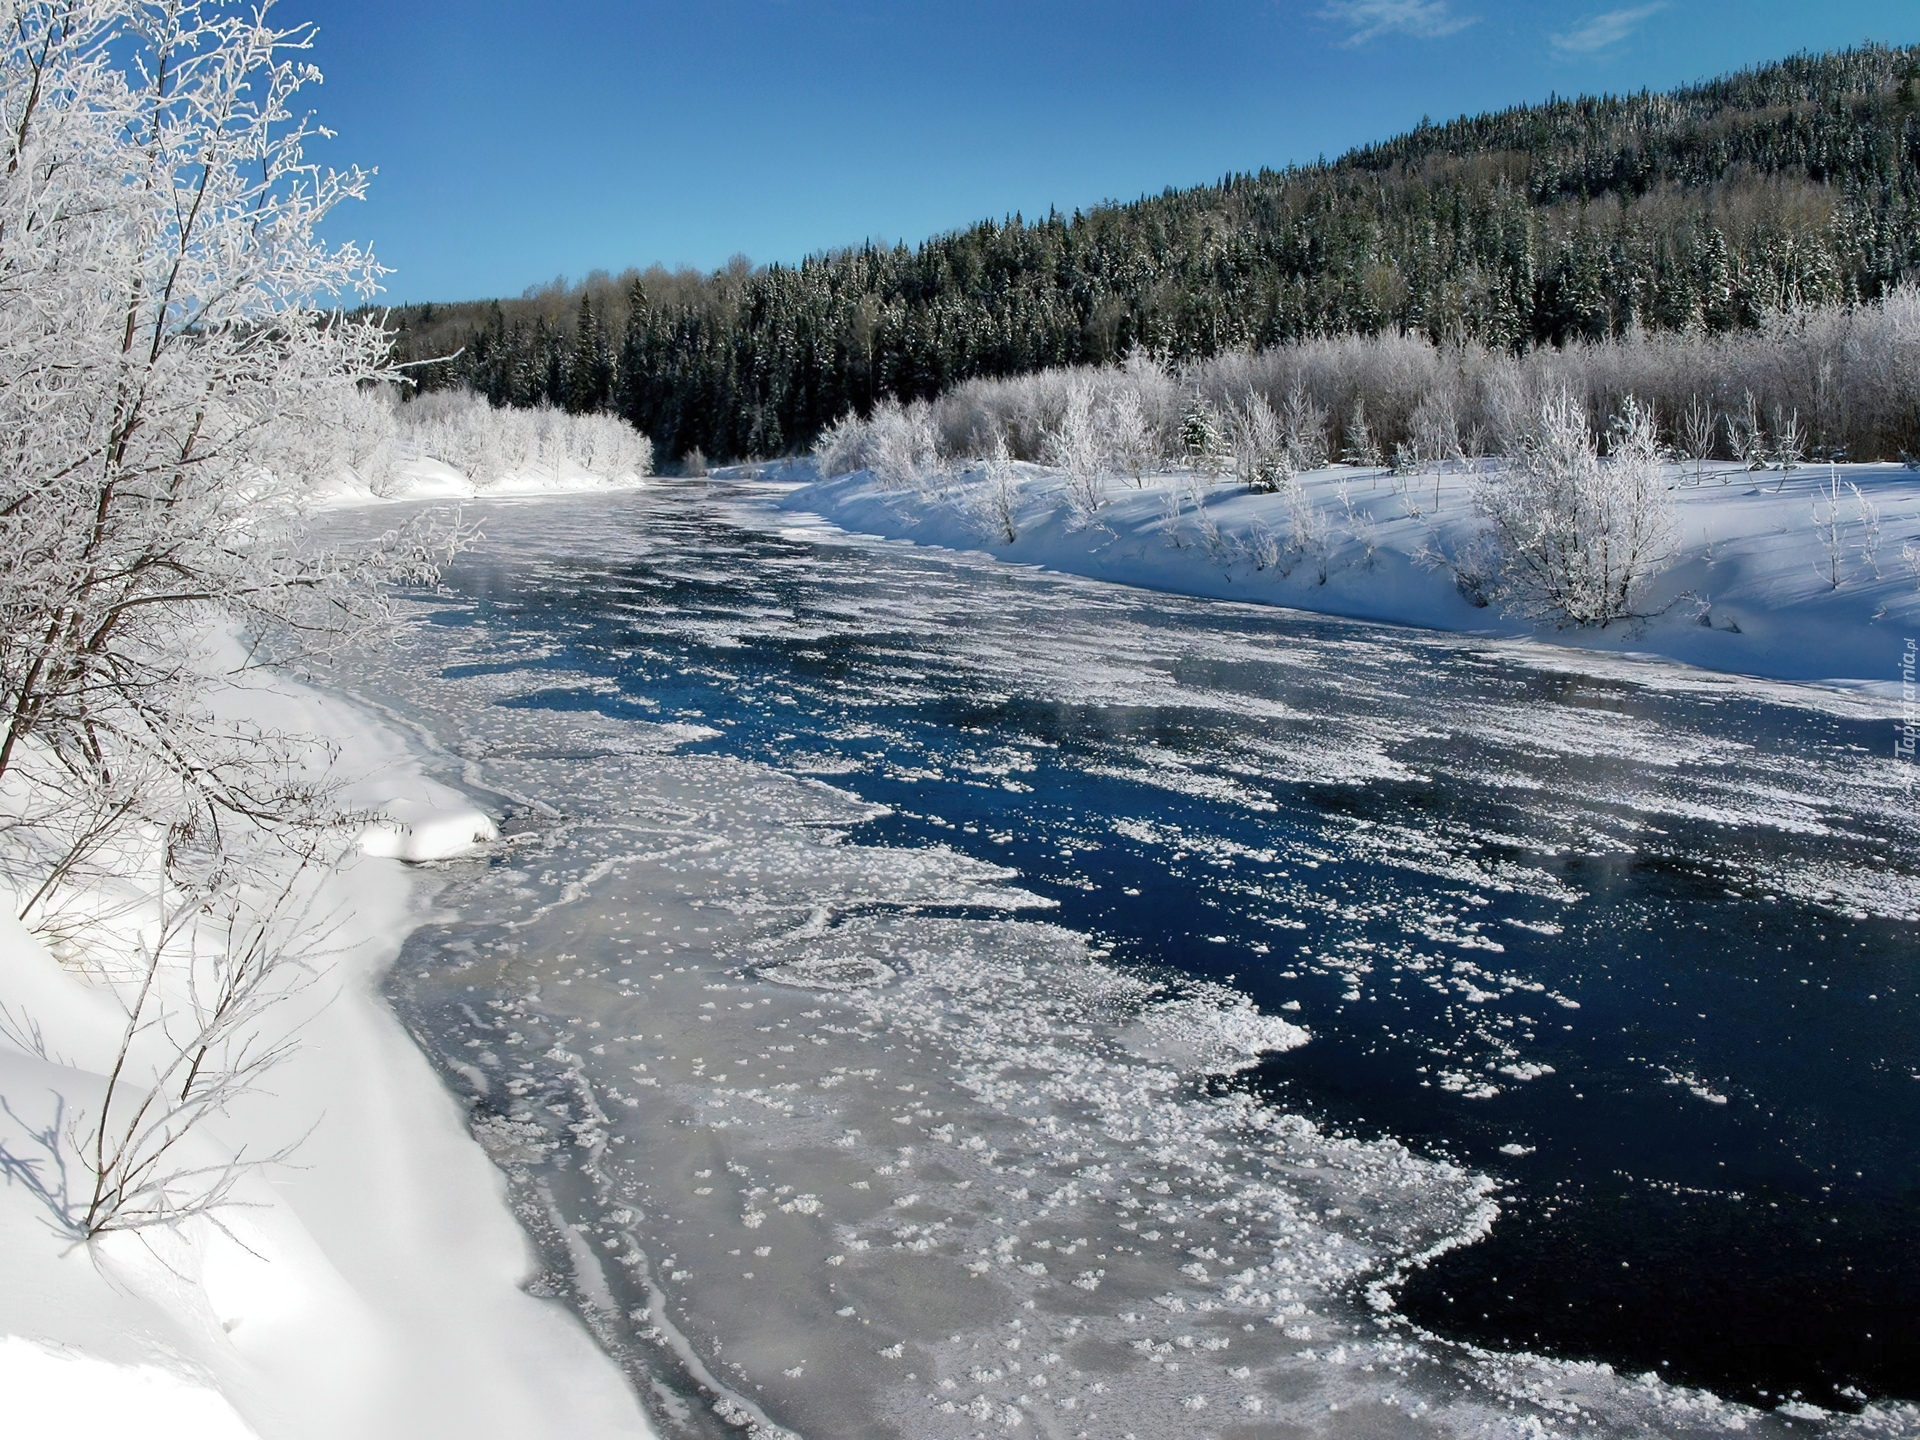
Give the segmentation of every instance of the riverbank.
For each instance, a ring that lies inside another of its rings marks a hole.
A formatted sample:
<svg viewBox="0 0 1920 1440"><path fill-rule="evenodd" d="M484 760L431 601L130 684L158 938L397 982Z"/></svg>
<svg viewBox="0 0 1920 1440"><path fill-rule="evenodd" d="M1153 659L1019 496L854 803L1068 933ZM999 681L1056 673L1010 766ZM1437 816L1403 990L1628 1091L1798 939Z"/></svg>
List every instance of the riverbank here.
<svg viewBox="0 0 1920 1440"><path fill-rule="evenodd" d="M403 737L348 702L276 676L259 676L218 696L221 713L333 746L348 805L390 817L366 835L361 853L318 884L311 912L331 919L324 971L315 985L273 1016L300 1045L267 1084L192 1138L195 1162L214 1166L299 1143L289 1163L247 1176L218 1217L76 1246L57 1227L60 1186L80 1187L84 1175L65 1122L97 1101L122 1023L109 990L81 978L7 913L0 921L0 988L11 1018L0 1041L0 1385L9 1430L21 1434L320 1440L324 1437L643 1437L651 1434L623 1377L566 1309L520 1290L534 1268L532 1249L506 1203L504 1180L466 1131L464 1114L378 993L408 931L428 916L433 886L400 860L433 861L470 852L493 835L493 823L455 792L427 778Z"/></svg>
<svg viewBox="0 0 1920 1440"><path fill-rule="evenodd" d="M426 501L537 498L637 490L648 484L648 477L631 473L610 479L567 459L546 467L510 473L480 482L445 461L426 457L404 462L376 488L351 471L343 471L310 490L307 503L317 512Z"/></svg>
<svg viewBox="0 0 1920 1440"><path fill-rule="evenodd" d="M1005 560L1172 593L1284 606L1322 614L1666 659L1728 673L1864 689L1897 699L1907 638L1920 632L1920 573L1902 551L1920 543L1920 475L1896 465L1852 465L1760 473L1718 466L1670 466L1680 549L1647 598L1648 619L1601 628L1554 628L1476 602L1446 562L1469 546L1478 524L1472 500L1475 475L1462 466L1397 478L1380 469L1334 466L1298 477L1305 505L1320 533L1311 546L1292 543L1300 525L1283 494L1251 494L1233 483L1184 472L1109 482L1096 510L1071 503L1062 472L1020 463L1000 494L978 467L902 488L867 471L821 479L806 465L764 471L768 478L798 482L781 506L814 513L849 531L992 555Z"/></svg>

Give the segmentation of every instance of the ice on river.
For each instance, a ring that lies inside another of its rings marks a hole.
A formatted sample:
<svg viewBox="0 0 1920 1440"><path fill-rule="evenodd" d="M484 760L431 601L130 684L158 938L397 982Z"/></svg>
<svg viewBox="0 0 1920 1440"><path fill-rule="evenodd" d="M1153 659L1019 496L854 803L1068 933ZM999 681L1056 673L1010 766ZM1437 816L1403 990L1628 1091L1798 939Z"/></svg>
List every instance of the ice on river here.
<svg viewBox="0 0 1920 1440"><path fill-rule="evenodd" d="M1051 741L1004 726L917 751L888 709L938 703L955 671L976 699L1019 691L1053 705L1252 719L1213 749L1097 734L1082 771L1266 817L1286 785L1363 787L1439 774L1479 795L1527 794L1526 806L1383 820L1331 809L1252 843L1119 811L1066 838L1083 850L1114 840L1165 858L1163 884L1200 868L1286 951L1307 917L1348 938L1268 966L1337 977L1355 1006L1431 989L1458 1034L1433 1056L1432 1086L1471 1100L1554 1075L1533 1039L1580 1004L1503 958L1514 934L1552 935L1583 897L1538 856L1628 851L1669 818L1844 841L1887 777L1843 762L1770 788L1741 740L1533 698L1507 708L1442 689L1407 719L1405 637L1256 643L1224 631L1193 635L1176 663L1120 602L1087 626L1050 628L1019 608L1052 602L1010 590L966 643L947 643L978 589L921 575L912 614L885 593L647 613L648 639L615 659L660 668L671 636L705 665L724 652L867 641L850 674L728 674L761 714L835 710L792 747L785 769L685 746L723 733L685 707L667 724L652 701L566 660L551 633L487 621L466 603L428 604L362 688L415 731L502 821L492 863L447 868L442 923L415 934L393 983L402 1014L460 1091L547 1262L540 1287L571 1302L647 1395L665 1434L939 1437L1785 1433L1788 1419L1598 1365L1484 1351L1426 1334L1395 1309L1396 1286L1410 1268L1483 1237L1499 1215L1490 1176L1387 1138L1344 1135L1232 1081L1259 1057L1313 1045L1313 1015L1264 1013L1231 985L1121 962L1006 867L936 844L867 844L885 809L827 781L854 772L1022 791ZM1905 914L1907 883L1840 845L1826 875L1728 851L1742 882L1817 887L1831 908ZM733 586L737 570L658 554L632 596L597 596L607 611L648 604L640 585ZM1296 686L1284 704L1205 677L1254 665L1284 667ZM1869 1407L1851 1429L1892 1434L1912 1416ZM1551 794L1535 794L1540 756L1557 769ZM1653 1083L1698 1087L1707 1079L1666 1069ZM804 561L759 556L762 579ZM1602 745L1633 763L1586 767Z"/></svg>
<svg viewBox="0 0 1920 1440"><path fill-rule="evenodd" d="M1043 909L1004 872L946 850L863 847L847 831L874 808L816 783L728 760L639 750L635 728L545 714L545 753L595 754L591 767L526 756L526 743L498 736L485 766L492 783L560 811L525 828L511 864L455 879L442 901L467 918L422 936L438 967L412 973L407 1003L474 1101L474 1131L526 1193L540 1194L581 1240L567 1281L602 1333L645 1372L690 1350L711 1378L684 1393L730 1416L766 1412L802 1435L963 1434L1019 1415L1034 1434L1190 1434L1196 1413L1323 1416L1331 1403L1427 1405L1404 1328L1377 1323L1399 1267L1477 1234L1493 1216L1486 1179L1386 1142L1337 1137L1209 1080L1309 1037L1220 985L1120 973L1075 933L1012 912Z"/></svg>

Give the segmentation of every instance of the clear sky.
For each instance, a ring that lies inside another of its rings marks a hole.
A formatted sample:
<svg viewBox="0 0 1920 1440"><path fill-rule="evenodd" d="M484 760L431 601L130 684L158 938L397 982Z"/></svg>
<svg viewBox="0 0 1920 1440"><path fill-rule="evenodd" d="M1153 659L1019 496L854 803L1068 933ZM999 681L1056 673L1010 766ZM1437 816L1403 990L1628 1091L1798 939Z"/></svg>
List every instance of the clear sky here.
<svg viewBox="0 0 1920 1440"><path fill-rule="evenodd" d="M313 94L319 120L340 133L316 158L379 167L371 200L340 213L329 233L369 241L393 274L389 300L449 300L516 293L551 278L660 262L714 268L738 252L765 263L872 238L915 240L989 216L1071 209L1336 153L1417 123L1570 93L1667 87L1802 50L1920 41L1917 0L1578 0L1102 0L521 0L279 0L277 20L314 19L326 84Z"/></svg>

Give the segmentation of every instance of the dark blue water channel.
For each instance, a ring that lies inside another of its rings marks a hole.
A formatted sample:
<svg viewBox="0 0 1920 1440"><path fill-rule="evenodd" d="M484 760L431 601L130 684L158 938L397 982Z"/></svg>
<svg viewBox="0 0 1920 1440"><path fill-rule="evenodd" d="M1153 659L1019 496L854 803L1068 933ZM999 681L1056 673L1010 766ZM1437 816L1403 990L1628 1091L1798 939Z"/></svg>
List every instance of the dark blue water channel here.
<svg viewBox="0 0 1920 1440"><path fill-rule="evenodd" d="M944 845L1008 867L1123 963L1225 979L1314 1038L1232 1079L1354 1135L1390 1135L1499 1177L1502 1214L1490 1236L1419 1271L1401 1293L1402 1310L1442 1335L1643 1370L1769 1406L1792 1394L1842 1409L1865 1397L1920 1397L1920 955L1913 917L1920 848L1888 721L1845 699L1556 651L1140 592L849 536L778 513L769 495L689 487L606 501L484 511L488 542L451 571L447 622L535 639L551 685L518 702L713 727L696 747L814 774L892 811L860 832L863 844Z"/></svg>

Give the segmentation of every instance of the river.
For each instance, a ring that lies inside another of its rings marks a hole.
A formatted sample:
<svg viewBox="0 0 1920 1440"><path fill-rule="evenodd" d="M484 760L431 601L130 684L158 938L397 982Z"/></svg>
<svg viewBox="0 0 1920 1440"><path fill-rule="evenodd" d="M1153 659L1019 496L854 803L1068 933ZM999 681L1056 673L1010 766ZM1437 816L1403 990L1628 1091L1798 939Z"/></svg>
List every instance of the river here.
<svg viewBox="0 0 1920 1440"><path fill-rule="evenodd" d="M571 1303L646 1395L664 1433L837 1436L1705 1433L1836 1430L1899 1431L1920 1395L1919 821L1883 703L1625 659L1166 596L837 532L750 483L666 482L623 496L467 507L487 538L451 568L443 594L411 598L395 644L329 677L412 728L440 767L504 818L500 853L444 871L440 918L411 937L388 992L471 1112L546 1262L535 1288Z"/></svg>

